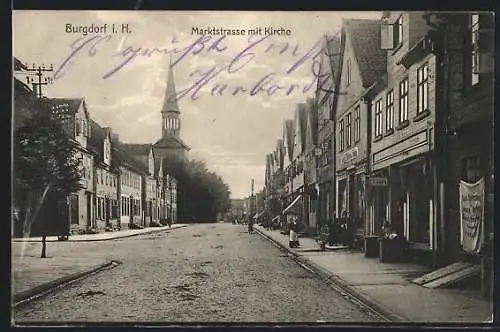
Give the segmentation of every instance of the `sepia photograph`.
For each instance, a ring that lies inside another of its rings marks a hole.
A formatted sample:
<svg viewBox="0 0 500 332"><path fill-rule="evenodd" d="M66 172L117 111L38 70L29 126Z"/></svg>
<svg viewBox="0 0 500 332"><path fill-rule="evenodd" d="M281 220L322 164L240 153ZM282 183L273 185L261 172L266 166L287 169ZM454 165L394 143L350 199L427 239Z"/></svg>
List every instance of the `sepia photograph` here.
<svg viewBox="0 0 500 332"><path fill-rule="evenodd" d="M377 324L493 324L494 246L494 96L495 18L493 12L393 11L190 11L12 10L11 297L11 326L158 325L163 326L223 324L371 326Z"/></svg>

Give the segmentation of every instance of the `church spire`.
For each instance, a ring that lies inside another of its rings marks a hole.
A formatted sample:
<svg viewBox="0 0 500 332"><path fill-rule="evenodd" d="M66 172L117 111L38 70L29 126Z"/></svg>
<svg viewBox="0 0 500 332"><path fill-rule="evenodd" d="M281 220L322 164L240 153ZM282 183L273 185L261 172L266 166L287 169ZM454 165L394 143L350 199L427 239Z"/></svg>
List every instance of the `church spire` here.
<svg viewBox="0 0 500 332"><path fill-rule="evenodd" d="M162 137L172 137L179 138L181 127L180 111L177 102L175 86L173 73L172 66L172 61L170 57L169 69L166 90L165 94L164 101L161 111L162 119Z"/></svg>
<svg viewBox="0 0 500 332"><path fill-rule="evenodd" d="M172 60L170 56L169 66L169 70L168 74L166 90L164 98L164 104L163 102L162 112L173 112L180 113L179 108L177 102L177 95L175 87L174 77L172 67Z"/></svg>

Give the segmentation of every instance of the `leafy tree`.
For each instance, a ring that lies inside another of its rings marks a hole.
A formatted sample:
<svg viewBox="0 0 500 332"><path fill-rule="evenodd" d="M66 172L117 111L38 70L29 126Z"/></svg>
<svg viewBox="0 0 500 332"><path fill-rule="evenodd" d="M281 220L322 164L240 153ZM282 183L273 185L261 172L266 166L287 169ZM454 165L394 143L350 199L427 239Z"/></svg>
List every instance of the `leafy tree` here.
<svg viewBox="0 0 500 332"><path fill-rule="evenodd" d="M13 158L16 189L14 197L14 203L19 209L19 220L22 220L23 236L29 236L31 228L44 204L49 196L54 199L64 200L69 195L81 189L81 182L80 159L77 152L77 144L70 139L64 129L64 125L70 118L69 110L65 108L51 109L44 100L34 100L32 107L32 116L25 120L23 124L16 129L14 135L14 154ZM50 220L41 219L42 227L42 258L46 258L46 235Z"/></svg>
<svg viewBox="0 0 500 332"><path fill-rule="evenodd" d="M179 204L178 208L179 218L199 222L208 222L215 221L219 213L222 214L228 211L230 207L230 193L228 185L224 182L220 176L213 172L209 171L204 161L192 160L186 162L175 160L169 160L167 163L167 169L170 174L176 178L179 182L178 188Z"/></svg>

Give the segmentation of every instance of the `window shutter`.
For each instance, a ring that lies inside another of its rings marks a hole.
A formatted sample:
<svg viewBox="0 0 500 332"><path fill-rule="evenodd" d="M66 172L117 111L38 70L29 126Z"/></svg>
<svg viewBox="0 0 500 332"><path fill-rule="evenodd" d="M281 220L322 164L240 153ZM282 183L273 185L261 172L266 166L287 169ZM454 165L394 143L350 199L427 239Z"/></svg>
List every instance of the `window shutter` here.
<svg viewBox="0 0 500 332"><path fill-rule="evenodd" d="M381 49L386 50L392 50L394 47L394 25L390 25L390 24L385 23L381 25Z"/></svg>

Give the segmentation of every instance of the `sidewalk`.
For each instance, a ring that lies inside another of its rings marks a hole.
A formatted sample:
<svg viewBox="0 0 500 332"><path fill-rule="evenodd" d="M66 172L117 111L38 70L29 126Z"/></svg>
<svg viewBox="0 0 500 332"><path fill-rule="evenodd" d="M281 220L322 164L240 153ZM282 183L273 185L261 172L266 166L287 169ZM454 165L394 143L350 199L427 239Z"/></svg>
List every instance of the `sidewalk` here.
<svg viewBox="0 0 500 332"><path fill-rule="evenodd" d="M56 259L49 258L40 259L40 246L41 238L12 239L12 247L11 270L12 274L11 285L12 294L15 302L31 297L63 284L67 283L98 270L115 266L108 254L95 250L78 250L78 242L93 241L102 241L174 229L189 226L185 224L175 224L170 227L153 227L144 229L109 232L97 234L79 235L70 236L68 241L58 241ZM49 246L49 254L54 255L55 248ZM57 241L57 237L48 237L46 241Z"/></svg>
<svg viewBox="0 0 500 332"><path fill-rule="evenodd" d="M185 224L173 224L170 229L168 226L156 227L149 227L142 229L130 229L119 231L107 232L103 232L95 234L91 234L73 235L69 236L68 241L101 241L114 239L155 232L183 227L188 226ZM14 242L41 242L43 237L31 237L29 238L15 238L11 240ZM48 236L46 239L47 242L54 242L58 241L57 236Z"/></svg>
<svg viewBox="0 0 500 332"><path fill-rule="evenodd" d="M323 274L329 274L331 279L363 302L383 311L398 321L407 322L431 322L452 323L459 322L480 323L492 321L493 304L481 298L478 292L465 290L451 289L430 289L414 284L411 280L430 271L422 266L410 263L383 263L375 258L366 258L363 253L344 249L321 251L315 240L311 238L299 238L301 247L294 249L288 248L288 237L279 233L279 231L267 231L261 226L256 226L257 231L312 267Z"/></svg>

